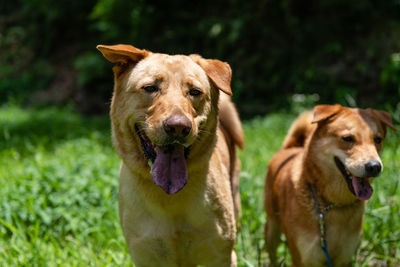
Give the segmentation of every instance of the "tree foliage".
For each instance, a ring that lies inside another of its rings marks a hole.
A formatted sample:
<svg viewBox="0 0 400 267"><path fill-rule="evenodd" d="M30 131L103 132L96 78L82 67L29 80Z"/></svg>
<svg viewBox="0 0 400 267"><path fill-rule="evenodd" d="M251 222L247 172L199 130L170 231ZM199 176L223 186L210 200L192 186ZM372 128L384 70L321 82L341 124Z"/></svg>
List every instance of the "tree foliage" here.
<svg viewBox="0 0 400 267"><path fill-rule="evenodd" d="M320 102L380 106L387 104L395 108L399 100L400 65L399 61L400 9L399 0L381 0L359 1L330 0L322 1L271 0L243 1L232 0L218 1L193 1L95 0L81 1L17 0L0 6L0 31L0 100L5 101L11 97L24 100L39 101L41 95L48 100L55 100L48 96L57 95L61 100L72 99L85 111L92 112L106 110L112 90L110 64L106 63L95 49L96 44L126 43L157 52L177 54L197 53L209 58L216 58L229 62L233 70L233 83L234 99L245 116L285 108L292 100L292 94L317 95Z"/></svg>

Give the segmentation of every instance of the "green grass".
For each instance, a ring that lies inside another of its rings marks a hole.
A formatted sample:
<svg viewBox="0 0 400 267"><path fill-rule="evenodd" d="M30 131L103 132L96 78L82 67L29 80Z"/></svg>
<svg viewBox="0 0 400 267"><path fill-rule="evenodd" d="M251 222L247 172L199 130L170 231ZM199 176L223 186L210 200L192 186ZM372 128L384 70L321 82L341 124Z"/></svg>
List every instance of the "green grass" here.
<svg viewBox="0 0 400 267"><path fill-rule="evenodd" d="M112 148L110 142L109 122L107 117L85 118L68 109L47 108L40 110L24 110L17 107L9 106L0 109L0 266L133 266L124 242L119 224L117 210L117 193L119 164L120 160ZM263 229L265 221L265 214L263 210L263 188L267 163L270 158L279 148L286 132L294 116L286 114L272 114L262 118L256 118L244 123L246 138L246 149L239 154L242 161L241 182L241 194L243 209L242 229L238 237L236 249L238 256L239 266L260 266L269 262L263 248ZM399 149L400 139L396 134L390 132L385 144L383 156L385 167L383 175L374 182L374 195L367 205L364 227L364 234L358 255L354 260L357 266L387 266L400 265L400 192L399 185L400 153ZM284 244L279 249L279 258L283 265L290 265L290 256Z"/></svg>

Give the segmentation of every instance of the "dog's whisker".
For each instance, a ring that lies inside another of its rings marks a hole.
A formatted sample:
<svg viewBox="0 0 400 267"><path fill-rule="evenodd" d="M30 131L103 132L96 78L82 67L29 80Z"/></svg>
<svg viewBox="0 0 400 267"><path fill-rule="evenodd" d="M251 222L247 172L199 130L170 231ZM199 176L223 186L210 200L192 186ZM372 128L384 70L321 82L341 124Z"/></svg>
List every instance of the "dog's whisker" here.
<svg viewBox="0 0 400 267"><path fill-rule="evenodd" d="M211 131L203 130L199 130L200 135L201 134L205 133L206 134L212 134L212 132Z"/></svg>
<svg viewBox="0 0 400 267"><path fill-rule="evenodd" d="M112 99L111 116L113 143L122 159L120 177L119 206L123 231L126 241L136 265L153 266L199 265L236 266L234 247L236 232L234 225L238 225L234 218L240 213L239 191L232 191L228 181L238 184L237 157L230 152L243 145L243 132L239 118L230 97L231 69L227 63L216 60L207 60L198 55L184 56L176 56L154 53L127 45L119 45L111 46L99 45L98 48L108 60L118 65L114 70L115 92ZM225 134L238 137L234 143L224 143L224 138L215 147L214 142L218 125L218 114L207 108L216 100L205 96L209 95L212 87L210 80L217 80L215 87L227 94L220 97L220 113L229 114L229 121L227 116L220 116L221 125L232 124ZM211 122L195 133L193 129L198 127L190 116L195 111L199 117ZM134 94L119 94L119 92L138 86ZM194 217L205 218L204 222L193 221ZM165 257L165 250L175 257ZM195 181L215 181L211 183L199 183ZM203 246L204 240L209 240L209 245ZM203 99L196 102L196 110L193 104L195 99ZM190 80L190 89L187 94L187 84ZM131 74L123 75L127 70L131 70ZM179 238L169 233L179 233ZM191 245L187 247L186 240L190 240Z"/></svg>

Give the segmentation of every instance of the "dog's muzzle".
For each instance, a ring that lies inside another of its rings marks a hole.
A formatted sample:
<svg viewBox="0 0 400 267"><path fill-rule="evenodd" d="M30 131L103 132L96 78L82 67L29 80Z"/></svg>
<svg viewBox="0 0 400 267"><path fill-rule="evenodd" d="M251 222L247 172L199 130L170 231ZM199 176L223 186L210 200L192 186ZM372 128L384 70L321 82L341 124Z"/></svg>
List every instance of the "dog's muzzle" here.
<svg viewBox="0 0 400 267"><path fill-rule="evenodd" d="M169 141L167 144L160 146L154 144L147 136L144 131L140 129L138 125L135 125L135 131L139 137L144 156L149 160L149 164L151 168L151 173L154 183L163 189L168 194L174 194L181 190L186 185L188 177L186 166L186 160L190 151L190 147L183 146L177 139L177 133L180 137L187 131L187 127L179 125L170 125L166 126L171 128L169 130L173 136L169 136L167 140Z"/></svg>
<svg viewBox="0 0 400 267"><path fill-rule="evenodd" d="M334 160L336 165L342 174L344 178L347 183L349 189L358 199L363 200L368 200L371 196L373 192L373 190L368 179L363 177L358 177L354 175L349 171L347 170L345 166L338 157L334 157Z"/></svg>

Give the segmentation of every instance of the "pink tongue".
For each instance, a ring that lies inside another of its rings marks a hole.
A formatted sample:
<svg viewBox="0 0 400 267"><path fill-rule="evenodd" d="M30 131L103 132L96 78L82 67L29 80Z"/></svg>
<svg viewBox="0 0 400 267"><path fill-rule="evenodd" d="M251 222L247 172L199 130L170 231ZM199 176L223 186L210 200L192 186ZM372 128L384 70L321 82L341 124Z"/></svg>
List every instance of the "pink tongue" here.
<svg viewBox="0 0 400 267"><path fill-rule="evenodd" d="M367 200L371 197L373 190L369 182L366 178L360 178L353 176L352 177L352 183L356 196L361 200Z"/></svg>
<svg viewBox="0 0 400 267"><path fill-rule="evenodd" d="M157 155L151 172L154 183L159 186L168 194L175 194L184 187L187 182L188 174L187 176L186 163L184 153L184 147L179 144L167 145L169 146L159 147L155 148Z"/></svg>

